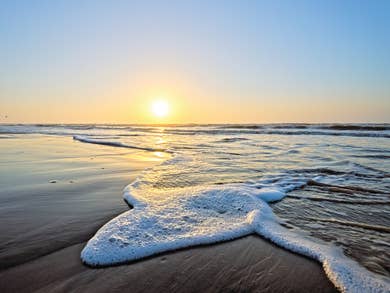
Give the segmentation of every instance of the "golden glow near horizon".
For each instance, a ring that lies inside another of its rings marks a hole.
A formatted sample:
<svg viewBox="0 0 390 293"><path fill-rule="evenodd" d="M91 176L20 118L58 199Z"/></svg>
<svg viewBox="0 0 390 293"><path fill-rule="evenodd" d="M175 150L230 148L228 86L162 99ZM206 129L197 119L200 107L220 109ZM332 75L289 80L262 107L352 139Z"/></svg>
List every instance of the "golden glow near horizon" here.
<svg viewBox="0 0 390 293"><path fill-rule="evenodd" d="M168 102L162 99L158 99L158 100L153 101L151 106L151 110L154 116L159 117L157 118L162 118L166 117L169 113L170 108Z"/></svg>
<svg viewBox="0 0 390 293"><path fill-rule="evenodd" d="M390 17L384 17L384 11L390 10L390 1L383 1L383 7L374 1L361 1L357 10L347 1L340 1L340 12L328 17L322 14L331 12L329 1L315 1L316 10L311 2L294 9L284 8L282 18L278 1L250 1L244 5L239 1L224 1L224 5L207 4L201 6L198 1L190 0L184 5L178 0L167 5L165 1L155 1L151 10L149 1L123 1L119 4L95 5L91 11L89 5L77 5L77 13L70 15L74 8L72 1L62 1L61 10L51 1L34 1L34 11L26 14L19 1L1 1L0 17L8 24L0 29L0 40L7 44L0 47L1 64L0 83L0 123L69 123L116 124L257 123L304 122L309 123L390 122L390 99L389 32L383 27L390 27ZM158 18L158 27L148 23ZM161 98L167 105L161 103L151 104ZM303 21L296 22L297 12ZM230 25L232 14L237 21ZM49 52L47 56L42 54L42 48ZM131 18L126 15L136 9ZM84 29L79 32L74 31L79 27ZM107 18L102 23L102 14ZM65 37L57 39L57 34Z"/></svg>

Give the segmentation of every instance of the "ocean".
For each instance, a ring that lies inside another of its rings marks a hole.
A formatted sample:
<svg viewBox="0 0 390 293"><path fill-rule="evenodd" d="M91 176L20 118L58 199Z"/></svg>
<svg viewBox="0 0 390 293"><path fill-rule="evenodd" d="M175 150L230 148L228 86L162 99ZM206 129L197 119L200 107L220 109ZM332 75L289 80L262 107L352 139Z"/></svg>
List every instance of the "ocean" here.
<svg viewBox="0 0 390 293"><path fill-rule="evenodd" d="M89 265L104 266L131 261L169 250L224 241L255 233L286 249L302 254L321 262L327 275L338 288L345 291L390 291L390 124L281 124L161 125L157 126L145 125L20 125L2 124L0 128L0 139L30 135L47 135L68 137L78 143L83 143L141 150L169 156L163 163L147 170L134 182L130 182L124 191L124 198L133 209L123 213L103 226L88 243L81 255L82 260Z"/></svg>

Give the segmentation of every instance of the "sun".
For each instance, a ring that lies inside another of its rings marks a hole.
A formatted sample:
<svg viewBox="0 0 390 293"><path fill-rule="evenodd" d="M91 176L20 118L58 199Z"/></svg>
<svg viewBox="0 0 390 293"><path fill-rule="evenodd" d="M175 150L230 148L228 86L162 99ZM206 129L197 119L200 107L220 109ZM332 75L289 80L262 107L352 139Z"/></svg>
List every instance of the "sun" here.
<svg viewBox="0 0 390 293"><path fill-rule="evenodd" d="M152 103L151 108L152 113L157 117L161 118L166 117L169 113L169 104L164 100L157 100Z"/></svg>

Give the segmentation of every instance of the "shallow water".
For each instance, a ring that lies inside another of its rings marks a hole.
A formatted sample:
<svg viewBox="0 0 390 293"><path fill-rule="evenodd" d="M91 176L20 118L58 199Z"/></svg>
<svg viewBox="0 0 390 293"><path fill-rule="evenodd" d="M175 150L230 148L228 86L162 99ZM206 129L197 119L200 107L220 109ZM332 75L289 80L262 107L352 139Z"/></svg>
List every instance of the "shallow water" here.
<svg viewBox="0 0 390 293"><path fill-rule="evenodd" d="M143 174L140 186L132 186L132 192L142 194L142 199L152 206L164 202L178 202L186 196L215 194L221 190L226 190L216 197L222 205L237 204L231 193L243 197L270 189L273 197L279 191L281 200L270 204L278 222L287 230L319 244L331 247L340 247L345 255L358 262L360 266L380 276L390 277L390 139L390 124L372 125L333 125L327 124L313 125L277 124L271 125L203 125L159 127L128 125L0 125L0 136L11 137L17 134L47 134L73 137L81 143L103 144L114 147L133 148L171 154L173 158ZM185 207L180 215L195 218L214 227L213 233L223 231L217 225L239 225L244 216L240 213L234 215L226 208L223 212L223 221L214 215L197 211L195 217L193 202L183 200L181 207ZM187 222L176 221L174 225L185 227ZM244 208L253 209L251 199ZM183 234L176 232L172 234L175 238ZM167 210L167 217L172 217L171 212ZM197 192L188 192L188 187ZM226 202L218 196L226 197ZM193 225L189 229L194 234Z"/></svg>

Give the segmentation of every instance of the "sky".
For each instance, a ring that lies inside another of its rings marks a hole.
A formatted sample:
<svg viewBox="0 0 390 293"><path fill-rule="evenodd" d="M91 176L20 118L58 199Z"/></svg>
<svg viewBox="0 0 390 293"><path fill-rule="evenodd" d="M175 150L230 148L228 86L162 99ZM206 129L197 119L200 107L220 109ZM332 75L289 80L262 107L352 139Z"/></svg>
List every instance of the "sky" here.
<svg viewBox="0 0 390 293"><path fill-rule="evenodd" d="M43 1L2 0L0 7L0 123L263 123L286 122L390 122L390 1L382 0L269 1L239 0L157 1L85 0ZM164 100L170 107L169 116L154 117L150 109L154 100Z"/></svg>

